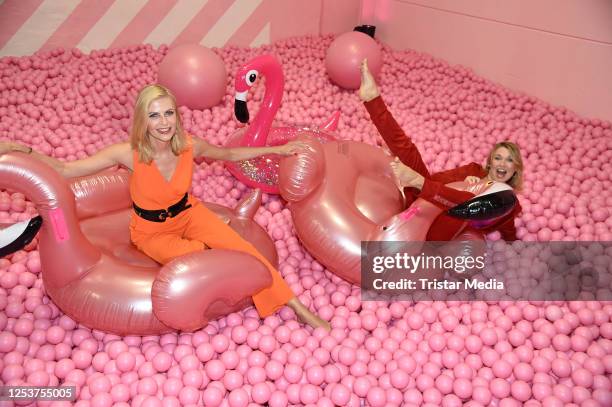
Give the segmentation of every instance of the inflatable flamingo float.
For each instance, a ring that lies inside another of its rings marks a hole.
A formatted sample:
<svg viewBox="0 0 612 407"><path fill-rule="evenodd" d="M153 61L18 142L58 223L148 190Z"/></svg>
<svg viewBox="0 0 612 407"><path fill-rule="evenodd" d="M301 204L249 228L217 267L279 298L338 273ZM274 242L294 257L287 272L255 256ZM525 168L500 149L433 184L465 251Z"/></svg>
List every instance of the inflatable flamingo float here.
<svg viewBox="0 0 612 407"><path fill-rule="evenodd" d="M241 309L249 304L251 295L271 284L271 278L265 266L250 255L232 250L211 249L182 256L161 267L130 244L128 227L131 207L128 172L114 171L77 179L70 183L45 164L19 152L0 156L0 187L22 192L34 203L43 220L39 235L39 247L45 291L56 305L70 317L88 327L121 335L151 335L175 330L194 331L206 325L208 321ZM265 231L251 219L261 203L261 191L255 191L238 205L234 211L216 204L206 204L209 208L228 221L230 226L258 248L274 265L278 262L275 246Z"/></svg>
<svg viewBox="0 0 612 407"><path fill-rule="evenodd" d="M262 55L253 59L238 70L235 81L235 114L239 121L247 124L249 117L246 100L249 89L253 86L258 77L265 76L266 80L265 94L256 117L246 129L237 131L227 142L227 146L250 146L255 147L280 145L294 139L300 134L309 136L322 142L332 141L336 138L328 132L332 132L337 128L340 112L335 112L321 128L314 126L292 126L272 127L272 123L281 103L284 87L284 78L281 65L276 58L270 55ZM235 163L231 162L225 163L228 170L237 178L246 185L260 189L266 193L278 194L278 171L280 156L267 155L256 158Z"/></svg>
<svg viewBox="0 0 612 407"><path fill-rule="evenodd" d="M279 186L282 197L287 201L299 239L311 254L333 273L352 283L361 283L361 269L362 241L392 241L423 242L432 223L442 210L428 201L417 199L408 209L404 210L404 200L394 181L390 166L392 158L384 153L382 149L362 143L350 141L321 143L311 140L307 152L283 160L280 167ZM514 203L506 198L503 208L486 208L476 205L469 206L480 223L493 216L498 217L509 212ZM483 193L500 183L493 184L485 182L470 184L460 182L449 184L453 188L469 191L477 195ZM464 235L460 232L456 238L460 241L482 240L479 233ZM414 251L420 251L420 245L410 245ZM508 187L498 189L505 195Z"/></svg>

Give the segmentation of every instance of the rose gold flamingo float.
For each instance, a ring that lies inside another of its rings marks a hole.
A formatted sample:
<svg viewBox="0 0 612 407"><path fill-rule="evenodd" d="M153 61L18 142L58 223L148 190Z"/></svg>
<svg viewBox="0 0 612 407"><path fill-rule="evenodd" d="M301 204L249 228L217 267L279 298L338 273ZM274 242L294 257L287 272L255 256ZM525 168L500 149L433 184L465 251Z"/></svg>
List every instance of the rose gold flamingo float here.
<svg viewBox="0 0 612 407"><path fill-rule="evenodd" d="M252 256L237 251L214 249L188 254L161 266L130 245L128 228L131 204L128 172L114 171L77 179L70 184L47 165L24 154L12 153L0 156L0 187L22 192L34 203L44 222L39 234L39 249L42 267L42 276L46 292L58 307L73 319L91 328L118 334L149 335L175 330L194 331L206 325L208 321L241 309L248 305L253 294L272 283L266 267ZM230 222L230 226L257 247L273 265L277 263L276 248L266 232L251 219L261 203L261 192L255 191L232 211L219 205L205 204L212 210Z"/></svg>
<svg viewBox="0 0 612 407"><path fill-rule="evenodd" d="M272 55L262 55L253 59L238 70L235 81L235 114L239 121L246 124L249 119L246 98L249 90L260 76L266 76L266 85L264 97L257 115L248 128L236 132L227 142L227 146L251 146L255 147L280 145L294 139L299 135L303 136L307 135L322 142L335 140L334 136L329 133L335 130L338 123L340 112L335 112L321 128L314 126L292 126L272 127L274 117L280 106L284 88L284 77L280 63ZM278 173L280 156L268 155L256 158L235 163L227 161L226 166L233 175L246 185L257 188L268 193L278 194Z"/></svg>
<svg viewBox="0 0 612 407"><path fill-rule="evenodd" d="M408 209L404 210L404 200L394 182L389 164L392 159L379 148L353 141L339 141L323 144L310 140L308 151L293 157L287 157L280 163L279 186L282 197L288 201L294 224L300 241L313 256L333 273L350 282L358 284L361 280L361 267L362 241L390 241L423 242L432 223L442 210L428 201L417 199ZM493 186L485 182L470 184L461 182L449 184L453 188L469 191L477 195L485 192ZM478 232L467 234L460 233L455 237L460 241L483 240ZM417 243L411 245L411 249L418 253L422 247ZM512 208L505 207L503 213L508 213ZM440 277L428 274L429 278Z"/></svg>

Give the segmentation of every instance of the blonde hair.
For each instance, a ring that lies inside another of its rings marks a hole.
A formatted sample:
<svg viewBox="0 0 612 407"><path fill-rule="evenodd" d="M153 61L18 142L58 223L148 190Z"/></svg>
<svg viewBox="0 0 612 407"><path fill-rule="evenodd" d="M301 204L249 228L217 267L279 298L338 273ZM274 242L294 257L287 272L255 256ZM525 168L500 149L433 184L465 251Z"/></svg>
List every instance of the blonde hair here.
<svg viewBox="0 0 612 407"><path fill-rule="evenodd" d="M492 160L495 153L499 148L506 148L509 152L512 159L515 165L515 172L511 178L506 183L518 191L522 190L523 180L523 162L519 147L516 143L506 141L495 144L495 145L489 154L486 164L486 170L489 171L490 169Z"/></svg>
<svg viewBox="0 0 612 407"><path fill-rule="evenodd" d="M167 97L171 99L175 109L176 119L176 130L170 142L172 152L176 155L178 155L187 148L187 138L183 129L180 114L176 106L176 98L168 89L161 85L157 84L153 84L145 87L141 90L137 98L135 106L130 141L132 149L138 152L139 161L149 164L153 159L155 152L147 131L148 121L148 110L151 103L158 98Z"/></svg>

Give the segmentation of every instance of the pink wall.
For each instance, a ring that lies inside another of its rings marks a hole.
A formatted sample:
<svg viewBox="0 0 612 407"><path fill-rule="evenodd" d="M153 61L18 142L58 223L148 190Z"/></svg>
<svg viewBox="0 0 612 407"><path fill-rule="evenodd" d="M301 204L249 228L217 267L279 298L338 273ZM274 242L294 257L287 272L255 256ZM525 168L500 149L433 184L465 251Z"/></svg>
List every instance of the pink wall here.
<svg viewBox="0 0 612 407"><path fill-rule="evenodd" d="M353 30L355 26L360 24L360 0L323 0L323 8L322 12L320 34L338 34Z"/></svg>
<svg viewBox="0 0 612 407"><path fill-rule="evenodd" d="M612 1L608 0L511 0L479 0L465 1L443 0L376 0L372 19L377 26L377 37L395 49L412 49L430 54L454 64L468 66L480 75L510 88L530 94L555 105L565 106L584 116L612 120ZM373 1L364 0L364 5Z"/></svg>
<svg viewBox="0 0 612 407"><path fill-rule="evenodd" d="M319 35L321 28L321 18L324 4L334 15L344 15L337 5L342 4L358 13L359 2L337 2L330 0L99 0L0 0L0 57L8 55L15 56L30 55L39 50L48 50L60 47L70 48L76 47L84 51L145 43L157 46L161 44L200 43L204 45L221 47L226 45L257 46L292 36ZM329 20L325 25L330 32L337 30L338 22Z"/></svg>

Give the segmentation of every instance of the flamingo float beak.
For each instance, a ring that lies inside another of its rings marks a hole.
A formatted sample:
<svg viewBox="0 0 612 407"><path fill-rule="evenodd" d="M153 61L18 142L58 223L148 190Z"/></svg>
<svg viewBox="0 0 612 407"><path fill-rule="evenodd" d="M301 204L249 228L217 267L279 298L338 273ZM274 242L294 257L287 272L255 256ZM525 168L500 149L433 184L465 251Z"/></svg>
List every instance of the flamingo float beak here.
<svg viewBox="0 0 612 407"><path fill-rule="evenodd" d="M23 248L31 242L39 230L42 225L42 216L36 216L28 221L20 222L12 225L2 230L0 234L0 258L7 256L12 253Z"/></svg>
<svg viewBox="0 0 612 407"><path fill-rule="evenodd" d="M249 115L248 108L246 102L246 97L247 91L243 92L237 92L235 96L235 101L234 112L236 117L240 122L245 124L249 122Z"/></svg>
<svg viewBox="0 0 612 407"><path fill-rule="evenodd" d="M485 221L497 219L510 213L514 208L517 202L517 198L512 190L503 190L477 196L448 210L449 215L460 219L469 220Z"/></svg>

